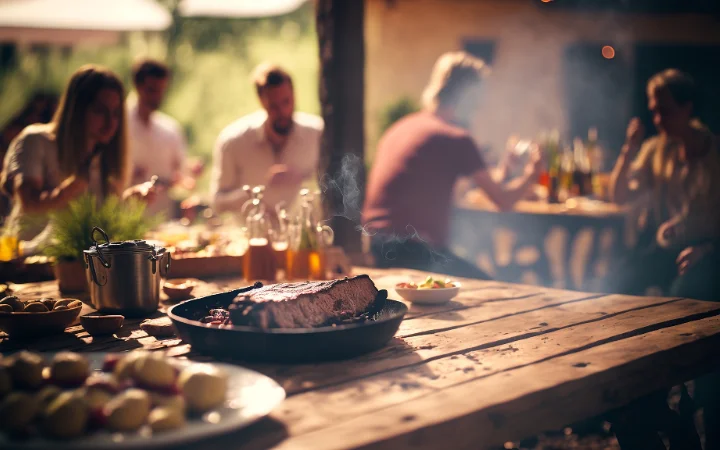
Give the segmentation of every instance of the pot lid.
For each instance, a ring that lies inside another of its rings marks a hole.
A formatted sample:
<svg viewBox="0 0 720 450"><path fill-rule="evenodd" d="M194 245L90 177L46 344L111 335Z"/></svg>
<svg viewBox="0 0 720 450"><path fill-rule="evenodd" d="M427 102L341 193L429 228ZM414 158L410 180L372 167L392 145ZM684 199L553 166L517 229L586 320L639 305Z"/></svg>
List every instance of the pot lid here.
<svg viewBox="0 0 720 450"><path fill-rule="evenodd" d="M90 248L89 252L96 252L99 250L105 253L122 252L145 253L164 253L165 248L151 244L144 240L127 240L129 241L98 243Z"/></svg>
<svg viewBox="0 0 720 450"><path fill-rule="evenodd" d="M106 233L101 229L95 228L92 234L92 238L95 245L91 246L87 253L95 253L99 251L105 254L118 252L127 253L125 252L138 253L160 254L165 252L165 248L150 243L145 240L131 240L114 242L110 242ZM101 234L105 241L103 244L94 238L96 232Z"/></svg>

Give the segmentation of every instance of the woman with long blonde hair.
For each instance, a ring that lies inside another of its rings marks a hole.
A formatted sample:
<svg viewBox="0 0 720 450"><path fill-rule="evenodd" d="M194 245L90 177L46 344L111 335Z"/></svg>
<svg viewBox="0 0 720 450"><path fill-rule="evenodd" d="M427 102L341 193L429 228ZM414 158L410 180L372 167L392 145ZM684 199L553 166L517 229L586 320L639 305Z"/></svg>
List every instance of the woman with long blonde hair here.
<svg viewBox="0 0 720 450"><path fill-rule="evenodd" d="M94 65L87 65L78 69L72 76L62 96L52 121L48 124L36 124L26 127L10 144L0 181L0 186L13 200L13 207L5 227L23 240L31 240L46 226L48 213L65 207L71 200L89 191L100 200L110 195L147 197L152 189L148 183L124 189L128 176L128 154L126 142L126 123L124 113L124 88L118 77L109 69Z"/></svg>

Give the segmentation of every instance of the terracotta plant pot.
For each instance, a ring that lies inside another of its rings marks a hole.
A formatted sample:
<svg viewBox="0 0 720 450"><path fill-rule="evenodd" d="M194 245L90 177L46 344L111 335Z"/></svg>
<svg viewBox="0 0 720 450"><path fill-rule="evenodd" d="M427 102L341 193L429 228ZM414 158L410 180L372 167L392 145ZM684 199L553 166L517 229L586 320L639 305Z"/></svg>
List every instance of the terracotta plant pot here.
<svg viewBox="0 0 720 450"><path fill-rule="evenodd" d="M88 292L89 288L87 282L84 263L80 261L57 261L53 267L53 269L55 276L58 281L60 293L69 293Z"/></svg>

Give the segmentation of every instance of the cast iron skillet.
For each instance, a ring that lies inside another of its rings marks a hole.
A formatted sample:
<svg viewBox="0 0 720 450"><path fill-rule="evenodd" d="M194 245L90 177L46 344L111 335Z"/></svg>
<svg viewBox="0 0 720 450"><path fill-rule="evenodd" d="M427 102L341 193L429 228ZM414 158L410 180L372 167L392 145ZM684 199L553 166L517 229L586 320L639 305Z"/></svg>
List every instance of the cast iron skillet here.
<svg viewBox="0 0 720 450"><path fill-rule="evenodd" d="M311 362L351 358L383 347L395 334L408 309L405 304L394 300L386 300L384 306L369 320L359 323L327 327L292 329L266 329L244 326L234 326L227 328L211 327L198 321L213 308L227 308L235 297L240 293L249 291L262 285L258 283L253 286L193 299L177 304L169 309L168 314L181 338L192 346L193 350L219 358L230 358L248 361L259 361L285 363L292 362ZM387 295L384 290L381 295Z"/></svg>

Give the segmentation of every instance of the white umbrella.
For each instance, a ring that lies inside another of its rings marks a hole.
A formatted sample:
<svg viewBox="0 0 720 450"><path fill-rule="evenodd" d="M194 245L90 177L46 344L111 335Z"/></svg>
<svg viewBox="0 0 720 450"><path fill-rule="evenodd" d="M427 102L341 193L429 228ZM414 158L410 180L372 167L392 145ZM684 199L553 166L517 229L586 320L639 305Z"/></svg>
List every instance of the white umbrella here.
<svg viewBox="0 0 720 450"><path fill-rule="evenodd" d="M182 0L180 4L180 14L187 17L220 17L243 18L263 17L287 14L296 10L308 0Z"/></svg>
<svg viewBox="0 0 720 450"><path fill-rule="evenodd" d="M117 39L119 33L127 31L158 31L166 29L170 25L172 20L168 10L153 0L0 0L0 41L8 41L22 43L36 43L73 44L79 41L111 41Z"/></svg>

